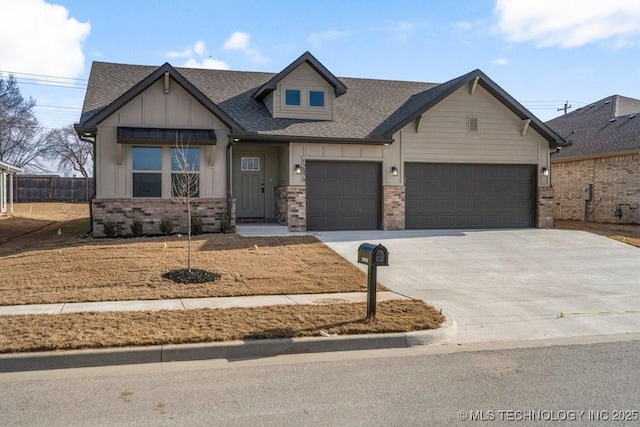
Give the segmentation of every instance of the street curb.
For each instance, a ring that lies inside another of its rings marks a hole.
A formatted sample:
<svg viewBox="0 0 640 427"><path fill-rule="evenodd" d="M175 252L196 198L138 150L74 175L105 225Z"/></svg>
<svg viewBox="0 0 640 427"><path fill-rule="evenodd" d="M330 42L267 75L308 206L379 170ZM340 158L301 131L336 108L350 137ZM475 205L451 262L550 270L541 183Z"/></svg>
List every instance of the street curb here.
<svg viewBox="0 0 640 427"><path fill-rule="evenodd" d="M440 328L433 330L424 330L405 333L372 334L360 335L347 335L331 337L310 337L238 341L214 343L157 345L153 346L42 352L32 353L0 354L0 372L14 372L123 365L216 359L239 360L273 357L278 355L399 348L434 344L445 340L453 336L458 328L454 319L448 316Z"/></svg>

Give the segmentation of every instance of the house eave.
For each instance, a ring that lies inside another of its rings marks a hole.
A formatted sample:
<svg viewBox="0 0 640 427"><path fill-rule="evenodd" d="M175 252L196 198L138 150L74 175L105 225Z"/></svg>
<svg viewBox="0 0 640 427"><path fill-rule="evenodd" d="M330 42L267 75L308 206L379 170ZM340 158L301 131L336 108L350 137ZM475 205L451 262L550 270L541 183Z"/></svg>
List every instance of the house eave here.
<svg viewBox="0 0 640 427"><path fill-rule="evenodd" d="M636 149L632 150L628 150L615 152L597 153L587 155L566 157L557 157L551 156L551 163L563 163L576 161L589 160L603 158L609 158L621 156L632 155L640 155L640 150Z"/></svg>
<svg viewBox="0 0 640 427"><path fill-rule="evenodd" d="M333 137L298 136L261 134L233 133L228 135L231 142L238 143L267 143L271 142L276 143L287 143L291 142L308 143L341 144L383 145L382 146L393 144L394 138L378 138L374 137L370 138L355 138Z"/></svg>

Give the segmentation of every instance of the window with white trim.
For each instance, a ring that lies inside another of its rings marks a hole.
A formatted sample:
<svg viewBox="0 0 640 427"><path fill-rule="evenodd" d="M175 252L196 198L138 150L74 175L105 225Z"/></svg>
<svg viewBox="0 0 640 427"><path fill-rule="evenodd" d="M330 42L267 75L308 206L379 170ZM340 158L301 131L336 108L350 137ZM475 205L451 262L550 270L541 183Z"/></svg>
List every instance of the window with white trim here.
<svg viewBox="0 0 640 427"><path fill-rule="evenodd" d="M260 158L258 157L242 157L241 160L241 171L260 171Z"/></svg>
<svg viewBox="0 0 640 427"><path fill-rule="evenodd" d="M312 107L324 108L325 106L325 93L324 91L316 90L310 90L309 93L309 106Z"/></svg>
<svg viewBox="0 0 640 427"><path fill-rule="evenodd" d="M288 106L300 106L301 104L301 91L298 89L285 89L285 105Z"/></svg>

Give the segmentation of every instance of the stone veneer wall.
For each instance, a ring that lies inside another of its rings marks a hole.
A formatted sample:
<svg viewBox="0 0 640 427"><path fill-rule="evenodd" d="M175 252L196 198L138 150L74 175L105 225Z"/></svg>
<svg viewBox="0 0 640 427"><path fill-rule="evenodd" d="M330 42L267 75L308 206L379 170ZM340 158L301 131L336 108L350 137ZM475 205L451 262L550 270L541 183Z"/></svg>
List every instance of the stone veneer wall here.
<svg viewBox="0 0 640 427"><path fill-rule="evenodd" d="M105 237L103 230L104 222L114 222L118 231L117 234L123 236L131 233L130 225L136 218L142 221L144 234L160 234L159 224L162 218L169 217L173 220L174 232L186 233L188 221L186 213L187 209L185 205L166 199L146 199L136 198L134 199L94 199L92 203L93 207L93 236L98 237ZM197 199L192 202L192 216L202 216L203 222L203 232L209 232L220 231L220 222L227 214L227 199ZM235 225L235 216L231 220L231 225Z"/></svg>
<svg viewBox="0 0 640 427"><path fill-rule="evenodd" d="M405 186L383 186L383 230L405 230Z"/></svg>
<svg viewBox="0 0 640 427"><path fill-rule="evenodd" d="M306 186L283 186L276 188L276 219L279 224L288 225L289 231L306 231Z"/></svg>
<svg viewBox="0 0 640 427"><path fill-rule="evenodd" d="M586 220L591 221L615 223L619 222L640 224L640 154L631 154L612 157L561 162L553 162L552 167L552 182L555 192L554 219L585 220L585 204L582 191L585 184L593 184L592 200L586 202L587 214ZM618 204L622 204L623 217L620 221L614 214Z"/></svg>
<svg viewBox="0 0 640 427"><path fill-rule="evenodd" d="M554 222L553 216L554 198L554 188L550 187L539 187L537 197L537 209L536 228L553 228Z"/></svg>

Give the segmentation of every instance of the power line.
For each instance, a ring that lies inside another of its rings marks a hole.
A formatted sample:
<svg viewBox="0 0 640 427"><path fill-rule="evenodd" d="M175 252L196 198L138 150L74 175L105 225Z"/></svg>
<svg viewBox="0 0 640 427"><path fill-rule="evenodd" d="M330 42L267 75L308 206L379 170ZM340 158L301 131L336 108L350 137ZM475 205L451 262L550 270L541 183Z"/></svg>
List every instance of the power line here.
<svg viewBox="0 0 640 427"><path fill-rule="evenodd" d="M63 109L67 109L80 110L83 108L79 107L60 106L46 105L40 104L36 104L35 108L48 108Z"/></svg>
<svg viewBox="0 0 640 427"><path fill-rule="evenodd" d="M88 82L88 79L74 78L58 76L45 75L39 74L26 73L10 71L2 70L0 70L0 73L5 73L15 75L23 75L39 77L50 78L58 79L71 80L76 80L81 81Z"/></svg>

